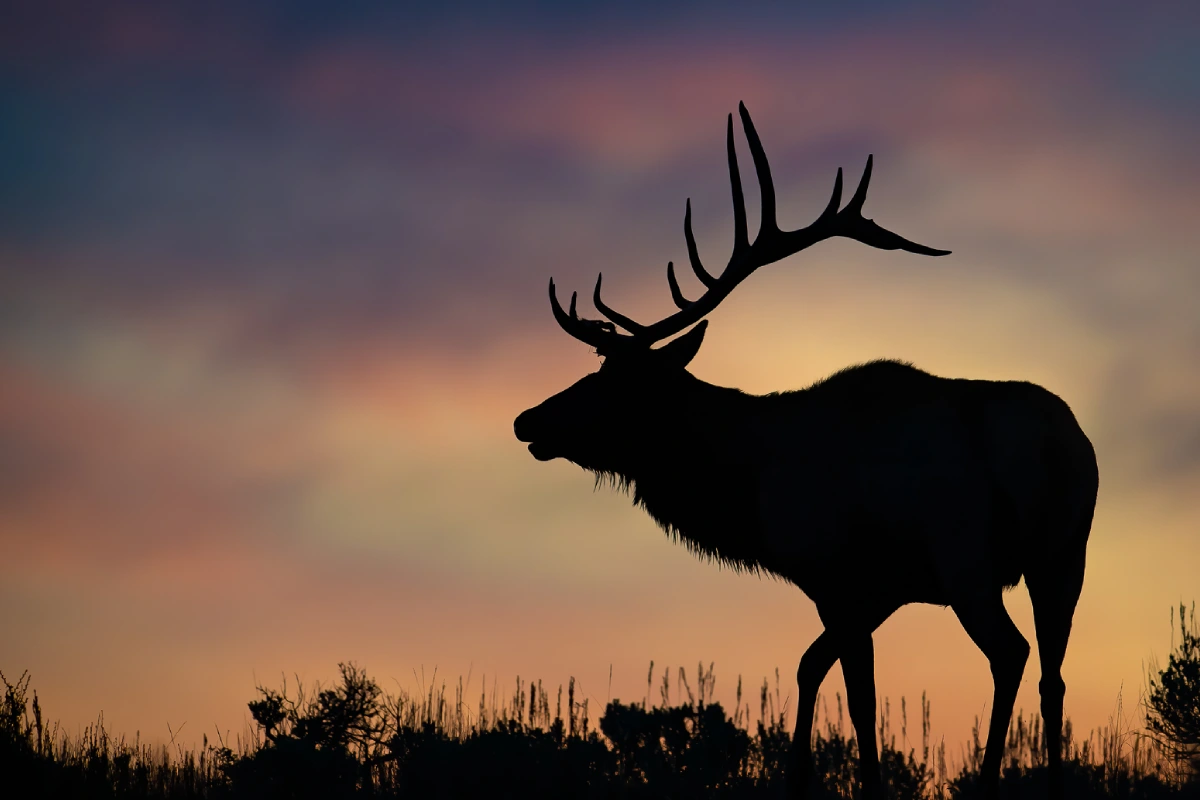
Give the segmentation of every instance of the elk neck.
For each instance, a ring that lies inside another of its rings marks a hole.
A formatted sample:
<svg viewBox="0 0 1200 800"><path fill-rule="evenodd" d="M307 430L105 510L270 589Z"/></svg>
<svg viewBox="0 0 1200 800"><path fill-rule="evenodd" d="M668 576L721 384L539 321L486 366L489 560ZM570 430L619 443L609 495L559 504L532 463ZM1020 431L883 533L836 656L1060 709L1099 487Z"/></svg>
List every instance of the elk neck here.
<svg viewBox="0 0 1200 800"><path fill-rule="evenodd" d="M631 457L627 470L620 470L615 477L633 489L633 499L674 539L683 541L693 552L739 569L758 570L761 565L761 534L757 510L758 470L756 420L768 398L746 394L738 389L716 386L689 375L670 418Z"/></svg>

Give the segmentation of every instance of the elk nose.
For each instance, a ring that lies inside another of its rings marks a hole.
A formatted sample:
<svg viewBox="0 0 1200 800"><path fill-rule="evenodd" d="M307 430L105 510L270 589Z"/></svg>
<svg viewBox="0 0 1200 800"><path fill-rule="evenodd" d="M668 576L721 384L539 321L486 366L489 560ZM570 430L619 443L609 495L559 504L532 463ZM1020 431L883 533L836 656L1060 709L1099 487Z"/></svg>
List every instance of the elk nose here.
<svg viewBox="0 0 1200 800"><path fill-rule="evenodd" d="M528 409L520 414L514 422L514 433L517 439L522 442L532 442L534 438L533 433L533 413L536 409Z"/></svg>

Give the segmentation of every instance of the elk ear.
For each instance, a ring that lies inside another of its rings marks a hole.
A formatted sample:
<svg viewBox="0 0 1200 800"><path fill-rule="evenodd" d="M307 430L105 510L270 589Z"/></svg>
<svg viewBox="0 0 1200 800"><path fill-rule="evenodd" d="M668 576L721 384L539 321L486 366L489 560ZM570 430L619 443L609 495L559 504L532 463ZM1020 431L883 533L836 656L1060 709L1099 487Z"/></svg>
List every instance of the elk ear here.
<svg viewBox="0 0 1200 800"><path fill-rule="evenodd" d="M684 369L696 355L702 343L708 321L702 320L690 330L663 346L653 351L661 363L671 368Z"/></svg>

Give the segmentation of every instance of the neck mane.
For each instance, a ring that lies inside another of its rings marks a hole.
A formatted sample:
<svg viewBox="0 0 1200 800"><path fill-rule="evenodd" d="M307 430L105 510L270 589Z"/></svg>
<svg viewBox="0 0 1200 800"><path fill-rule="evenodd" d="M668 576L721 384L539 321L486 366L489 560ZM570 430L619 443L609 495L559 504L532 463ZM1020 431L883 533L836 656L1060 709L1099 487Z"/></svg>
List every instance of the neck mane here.
<svg viewBox="0 0 1200 800"><path fill-rule="evenodd" d="M673 540L682 542L695 554L739 570L757 572L763 569L760 527L757 511L758 468L751 454L753 449L755 408L770 400L695 379L683 396L677 417L634 455L624 470L596 473L598 486L607 483L620 490L632 490L634 504L642 507Z"/></svg>

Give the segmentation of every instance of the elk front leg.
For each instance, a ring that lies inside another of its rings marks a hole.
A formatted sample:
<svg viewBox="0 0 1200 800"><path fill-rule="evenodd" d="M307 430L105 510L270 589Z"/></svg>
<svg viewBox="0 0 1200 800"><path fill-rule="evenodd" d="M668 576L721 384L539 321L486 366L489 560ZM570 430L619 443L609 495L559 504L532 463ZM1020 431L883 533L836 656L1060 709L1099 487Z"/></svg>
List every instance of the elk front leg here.
<svg viewBox="0 0 1200 800"><path fill-rule="evenodd" d="M871 631L842 636L840 655L847 695L848 710L854 728L859 750L863 800L882 800L883 796L879 757L875 737L875 720L876 708L873 643Z"/></svg>
<svg viewBox="0 0 1200 800"><path fill-rule="evenodd" d="M835 640L826 630L808 648L800 661L797 673L797 680L799 690L796 727L790 753L788 770L785 776L790 797L798 799L810 796L813 779L813 767L810 743L814 709L819 688L838 656Z"/></svg>

